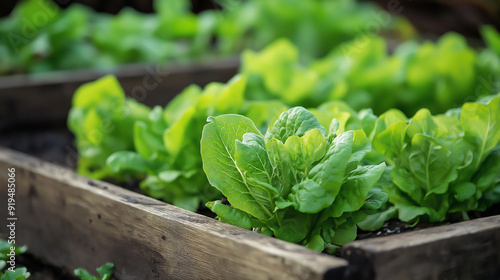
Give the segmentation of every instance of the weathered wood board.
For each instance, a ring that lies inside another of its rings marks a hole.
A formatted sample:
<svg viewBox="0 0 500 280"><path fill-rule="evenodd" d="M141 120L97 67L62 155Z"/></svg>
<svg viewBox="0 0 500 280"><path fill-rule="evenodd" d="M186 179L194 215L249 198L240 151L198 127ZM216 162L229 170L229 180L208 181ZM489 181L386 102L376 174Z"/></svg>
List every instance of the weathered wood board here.
<svg viewBox="0 0 500 280"><path fill-rule="evenodd" d="M187 211L104 182L91 180L75 174L72 170L55 165L0 147L0 182L7 182L7 168L15 168L16 200L16 235L18 243L28 245L29 251L36 256L42 257L52 264L72 270L80 266L91 271L106 262L114 262L116 278L122 280L145 279L325 279L342 279L347 262L342 259L314 252L297 245L271 238L249 231L194 213ZM1 206L6 205L8 191L3 187L0 192ZM0 221L6 221L6 209L1 209ZM5 236L7 229L3 225L0 231Z"/></svg>
<svg viewBox="0 0 500 280"><path fill-rule="evenodd" d="M239 62L237 58L230 58L187 64L173 64L168 66L154 65L126 65L115 71L82 70L32 75L5 76L0 78L0 130L23 126L37 126L41 124L60 125L65 123L74 91L81 85L87 82L93 81L109 73L116 75L123 87L127 96L134 98L143 103L150 106L159 105L163 106L186 87L193 83L203 86L211 82L226 82L237 73Z"/></svg>
<svg viewBox="0 0 500 280"><path fill-rule="evenodd" d="M500 216L493 216L474 220L415 231L394 236L383 237L353 242L343 247L342 254L350 263L349 267L346 271L346 279L378 279L382 280L419 279L455 279L488 280L500 279Z"/></svg>

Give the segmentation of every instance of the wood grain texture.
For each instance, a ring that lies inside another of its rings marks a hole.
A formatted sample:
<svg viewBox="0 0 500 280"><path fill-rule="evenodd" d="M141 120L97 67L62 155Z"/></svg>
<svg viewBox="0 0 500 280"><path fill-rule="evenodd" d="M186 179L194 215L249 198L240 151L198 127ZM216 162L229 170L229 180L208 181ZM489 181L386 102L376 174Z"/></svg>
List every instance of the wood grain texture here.
<svg viewBox="0 0 500 280"><path fill-rule="evenodd" d="M346 272L348 279L437 279L500 279L500 215L475 220L421 230L398 235L353 242L345 246L342 251L342 255L349 261L350 265Z"/></svg>
<svg viewBox="0 0 500 280"><path fill-rule="evenodd" d="M56 265L71 270L82 267L92 271L106 262L115 262L115 275L120 280L149 279L341 279L347 263L344 259L316 253L298 245L292 244L268 237L208 218L126 190L104 182L91 180L78 175L68 169L44 162L23 154L0 147L0 182L7 182L7 168L16 168L17 238L19 244L27 244L30 252ZM7 188L1 188L0 201L6 201ZM0 219L4 222L6 213L2 209ZM6 235L6 228L2 226L0 232Z"/></svg>
<svg viewBox="0 0 500 280"><path fill-rule="evenodd" d="M203 86L211 82L225 82L235 75L239 66L239 59L231 58L224 60L215 60L186 64L174 64L164 67L160 65L126 65L115 71L111 72L92 70L81 70L32 75L21 75L0 77L0 129L10 129L21 126L40 126L40 124L63 125L65 124L74 91L83 84L97 79L109 73L116 75L127 95L149 106L159 105L163 106L186 87L191 84L197 84Z"/></svg>

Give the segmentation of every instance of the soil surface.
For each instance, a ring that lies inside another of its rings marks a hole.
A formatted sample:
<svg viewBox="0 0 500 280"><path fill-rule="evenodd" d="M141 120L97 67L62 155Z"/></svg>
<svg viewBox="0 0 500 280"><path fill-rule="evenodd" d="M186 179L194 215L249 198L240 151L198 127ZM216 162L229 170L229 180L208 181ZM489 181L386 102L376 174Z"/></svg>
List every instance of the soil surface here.
<svg viewBox="0 0 500 280"><path fill-rule="evenodd" d="M0 131L0 146L7 147L33 156L49 162L72 168L76 168L77 160L77 153L73 143L74 143L74 137L67 128L57 126L53 127L43 125L45 126L34 126L16 127L16 130Z"/></svg>
<svg viewBox="0 0 500 280"><path fill-rule="evenodd" d="M452 224L463 220L457 220L449 222L443 223L420 223L413 227L409 227L411 226L407 223L397 220L390 220L384 223L383 227L377 231L369 232L363 231L358 229L357 240L380 237L401 233L414 231L427 228L432 227L448 224ZM500 215L500 204L496 204L487 210L481 213L477 212L472 212L468 213L470 219L473 219L498 215Z"/></svg>
<svg viewBox="0 0 500 280"><path fill-rule="evenodd" d="M450 223L432 223L434 224L426 223L422 223L415 225L417 226L412 227L407 223L397 220L390 220L385 222L382 228L376 231L370 232L363 231L358 229L357 241L358 240L387 236L407 232L416 231L422 229L448 224Z"/></svg>

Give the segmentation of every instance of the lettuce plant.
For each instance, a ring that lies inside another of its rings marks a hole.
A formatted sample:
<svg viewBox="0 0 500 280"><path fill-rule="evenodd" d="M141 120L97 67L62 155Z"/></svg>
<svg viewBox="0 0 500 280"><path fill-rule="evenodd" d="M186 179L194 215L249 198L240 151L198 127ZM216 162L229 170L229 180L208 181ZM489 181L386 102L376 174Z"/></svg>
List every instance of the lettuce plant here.
<svg viewBox="0 0 500 280"><path fill-rule="evenodd" d="M222 221L246 228L255 230L290 242L299 243L317 251L322 251L331 243L340 245L354 240L356 236L356 224L366 218L367 214L380 207L388 199L384 192L370 193L370 190L380 177L385 169L385 164L373 165L359 165L372 146L363 131L348 131L337 134L339 122L334 118L327 132L312 113L301 107L295 107L283 113L264 136L250 119L240 115L225 115L209 118L203 130L201 141L201 152L204 170L211 185L223 193L230 205L217 200L206 204Z"/></svg>
<svg viewBox="0 0 500 280"><path fill-rule="evenodd" d="M99 179L106 177L114 177L115 173L106 167L106 159L113 153L119 151L134 150L133 132L131 128L136 121L146 120L150 111L148 107L139 103L132 99L127 99L119 83L114 76L106 76L94 82L88 83L77 89L73 97L72 104L68 117L68 126L75 136L79 154L78 172L87 176Z"/></svg>
<svg viewBox="0 0 500 280"><path fill-rule="evenodd" d="M126 174L131 172L147 174L145 180L141 182L141 187L148 195L165 200L183 208L193 211L197 210L200 202L205 202L221 196L219 192L209 186L201 167L200 144L201 132L207 116L228 113L239 113L244 104L243 93L245 85L245 77L236 77L226 85L218 83L212 83L203 90L197 86L188 87L164 109L158 106L152 110L147 120L137 121L133 126L133 133L134 147L133 151L119 151L110 156L107 160L108 166L115 172L119 174Z"/></svg>
<svg viewBox="0 0 500 280"><path fill-rule="evenodd" d="M493 29L484 28L483 36L488 39L489 47L480 51L476 51L467 45L465 38L457 34L451 33L444 35L436 43L430 42L419 43L411 41L401 44L389 56L385 40L379 37L367 38L362 45L357 44L357 40L340 45L332 49L328 56L309 63L302 63L301 58L306 54L299 52L299 48L286 39L280 39L259 52L248 50L243 52L241 72L248 76L249 83L246 97L251 100L278 99L292 106L316 107L330 100L342 100L354 109L371 108L376 114L380 114L392 108L397 108L411 116L421 108L428 108L433 114L442 113L465 102L496 93L500 90L500 53L494 42L500 41L500 35Z"/></svg>
<svg viewBox="0 0 500 280"><path fill-rule="evenodd" d="M116 78L108 76L78 88L74 96L73 104L68 117L68 126L75 135L79 158L78 173L97 179L110 178L120 181L134 180L141 181L140 186L145 193L155 198L162 199L175 205L195 212L200 204L221 197L220 192L210 186L203 171L200 153L200 140L202 130L208 116L235 113L245 114L254 120L261 130L265 130L287 107L277 101L260 101L248 102L243 99L246 86L246 77L237 76L227 84L212 83L203 89L195 85L188 87L164 108L157 106L151 109L126 97Z"/></svg>
<svg viewBox="0 0 500 280"><path fill-rule="evenodd" d="M467 212L475 210L483 211L500 200L500 94L475 103L465 103L461 108L452 110L445 114L432 116L427 109L420 110L411 119L407 119L400 111L392 110L380 116L375 125L373 143L374 149L385 157L390 166L387 171L390 179L382 180L380 185L389 195L389 202L395 206L382 214L385 218L371 217L378 220L377 226L365 224L367 228L377 228L382 222L398 213L399 220L417 223L421 218L431 222L441 222L457 213L464 219L468 219Z"/></svg>

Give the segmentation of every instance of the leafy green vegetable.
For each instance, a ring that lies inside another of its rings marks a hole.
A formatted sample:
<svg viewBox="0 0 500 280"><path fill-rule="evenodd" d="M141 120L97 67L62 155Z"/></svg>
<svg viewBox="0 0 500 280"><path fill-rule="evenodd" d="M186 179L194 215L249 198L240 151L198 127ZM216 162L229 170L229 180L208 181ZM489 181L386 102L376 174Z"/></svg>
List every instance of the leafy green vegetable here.
<svg viewBox="0 0 500 280"><path fill-rule="evenodd" d="M491 94L499 78L500 62L495 43L500 36L494 29L484 29L490 48L477 52L471 49L460 35L448 34L435 43L405 43L388 56L384 40L377 37L367 39L370 47L359 47L353 41L333 49L327 57L303 65L299 48L285 39L278 40L260 53L245 51L241 73L226 84L212 83L203 89L194 85L187 88L164 108L158 106L152 109L126 98L116 79L108 77L81 87L75 94L67 124L75 134L80 157L79 172L92 178L138 179L147 194L193 211L201 204L227 195L231 204L214 203L208 204L220 219L295 242L301 242L315 249L352 238L356 222L365 219L359 209L376 212L367 205L377 205L383 192L373 194L375 203L352 198L365 196L378 179L380 165L366 165L385 162L391 166L390 179L378 184L379 189L389 194L392 205L382 205L378 213L362 224L364 228L372 228L397 214L401 220L415 222L422 216L430 221L441 221L455 213L486 209L498 200L497 154L498 138L498 104L496 96L477 103L471 103L442 115L434 115L466 100ZM152 16L149 24L143 23L133 12L125 11L117 18L103 18L102 27L112 24L109 35L94 39L104 46L113 44L107 40L130 28L130 41L136 42L142 35L153 34L161 41L194 36L202 46L208 37L195 35L201 29L222 32L208 12L199 18L209 25L198 24L183 0L155 4L161 16L161 25L173 25L173 29L155 29ZM209 184L202 167L200 148L203 126L211 115L212 126L207 126L213 141L225 144L238 173L222 172L216 176L232 175L252 190L236 189L223 177ZM235 116L217 138L216 116L239 113L253 121L240 129L235 122L247 123ZM155 56L149 51L138 50L136 45L123 43L123 48L114 52L121 57ZM285 104L315 106L310 112L295 108L277 117L289 108ZM323 222L337 231L334 235L316 231ZM246 19L239 13L246 25L237 28L250 29L253 21L251 12ZM335 221L340 217L351 219L348 224ZM482 165L491 167L494 171L483 171ZM302 223L307 226L298 230L295 225ZM87 15L74 10L82 19ZM169 49L158 42L158 49ZM405 116L410 113L415 113L411 120ZM388 110L378 118L374 114Z"/></svg>
<svg viewBox="0 0 500 280"><path fill-rule="evenodd" d="M370 144L363 131L348 131L336 135L336 129L331 129L329 136L312 113L301 107L295 107L281 114L279 118L264 136L250 119L240 115L225 115L209 118L203 130L201 141L201 152L204 170L210 183L227 197L230 205L223 204L219 201L207 203L207 207L217 214L219 219L248 229L252 228L263 233L271 234L278 238L305 245L317 251L323 251L330 243L344 244L356 238L356 224L387 201L387 195L380 193L368 196L369 191L381 176L385 168L385 164L373 165L360 165L361 160L370 149Z"/></svg>
<svg viewBox="0 0 500 280"><path fill-rule="evenodd" d="M380 185L383 190L389 194L389 199L395 208L387 208L385 213L373 218L373 223L380 225L380 221L392 217L396 209L399 214L399 219L408 222L417 222L421 218L433 222L439 222L451 217L452 213L462 213L466 217L466 212L476 210L483 211L495 203L500 202L499 190L500 158L498 153L500 145L500 94L478 102L464 104L460 110L452 110L446 114L433 116L425 109L420 110L409 120L396 111L390 111L380 116L376 124L381 128L375 133L373 144L376 151L384 155L392 166L390 173L391 180L382 180ZM375 228L374 224L365 223L366 227Z"/></svg>
<svg viewBox="0 0 500 280"><path fill-rule="evenodd" d="M96 277L89 273L87 270L80 268L74 270L74 274L82 280L110 280L113 274L114 264L112 263L107 263L102 266L96 269L96 271L100 274L101 278Z"/></svg>
<svg viewBox="0 0 500 280"><path fill-rule="evenodd" d="M279 102L271 101L246 102L243 97L246 86L246 76L237 76L227 84L212 83L204 89L194 86L188 87L164 108L157 106L152 109L126 98L119 84L114 77L108 76L79 88L73 97L73 105L68 118L68 126L75 135L80 158L78 172L93 178L111 178L119 181L136 180L142 181L140 186L150 196L161 199L188 210L196 211L200 204L221 197L220 192L210 186L203 171L200 153L200 140L203 127L208 116L232 113L248 114L263 130L288 108Z"/></svg>
<svg viewBox="0 0 500 280"><path fill-rule="evenodd" d="M449 33L439 39L438 43L426 42L421 44L411 41L401 44L389 56L384 38L376 37L366 38L366 45L358 46L358 39L333 48L327 56L309 63L302 63L301 58L308 54L299 52L299 48L283 38L278 40L259 52L248 50L243 52L241 72L247 75L249 80L248 89L244 96L251 100L262 100L277 99L293 106L317 107L328 101L341 99L354 109L371 108L376 114L380 114L392 108L397 108L409 115L413 115L421 108L427 108L434 114L443 112L465 102L500 92L500 52L494 52L495 45L492 41L490 48L477 52L467 45L465 38L457 34ZM500 35L491 29L485 29L484 35L489 41L500 40Z"/></svg>
<svg viewBox="0 0 500 280"><path fill-rule="evenodd" d="M78 148L79 160L78 172L87 176L95 178L113 177L114 173L106 167L105 163L108 156L115 152L120 151L133 150L134 146L133 131L130 129L136 121L146 120L149 113L150 109L132 99L126 99L123 90L114 76L106 76L94 82L88 83L78 88L73 97L73 105L68 116L68 127L75 135Z"/></svg>

